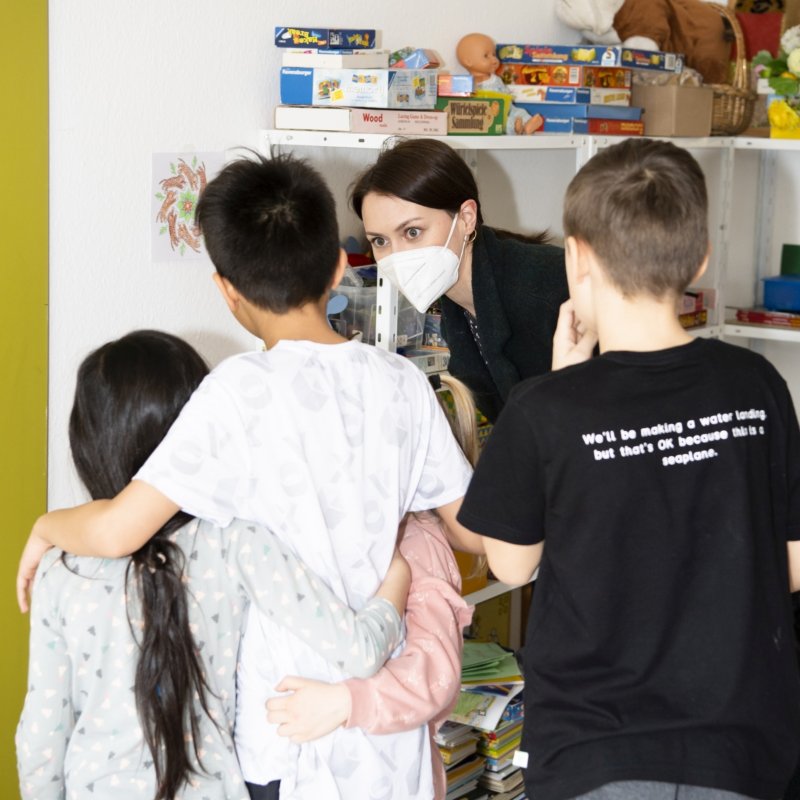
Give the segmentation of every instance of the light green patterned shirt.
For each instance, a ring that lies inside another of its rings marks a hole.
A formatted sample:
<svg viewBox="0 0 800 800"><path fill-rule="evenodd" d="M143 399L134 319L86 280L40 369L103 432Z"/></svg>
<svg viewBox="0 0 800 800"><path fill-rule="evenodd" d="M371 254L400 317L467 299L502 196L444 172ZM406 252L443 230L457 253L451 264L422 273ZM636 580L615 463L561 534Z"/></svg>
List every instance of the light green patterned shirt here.
<svg viewBox="0 0 800 800"><path fill-rule="evenodd" d="M32 602L28 691L16 738L22 800L152 799L156 785L151 756L143 741L133 691L141 617L137 591L131 585L126 596L125 575L129 559L107 560L67 556L65 565L58 550L49 551L37 571ZM172 536L185 554L191 628L203 660L210 691L207 701L216 725L201 714L201 766L180 797L193 800L249 800L233 748L236 659L249 601L347 672L364 678L376 672L401 640L402 623L394 607L382 598L371 601L358 615L345 605L271 533L250 523L235 521L226 529L194 520Z"/></svg>

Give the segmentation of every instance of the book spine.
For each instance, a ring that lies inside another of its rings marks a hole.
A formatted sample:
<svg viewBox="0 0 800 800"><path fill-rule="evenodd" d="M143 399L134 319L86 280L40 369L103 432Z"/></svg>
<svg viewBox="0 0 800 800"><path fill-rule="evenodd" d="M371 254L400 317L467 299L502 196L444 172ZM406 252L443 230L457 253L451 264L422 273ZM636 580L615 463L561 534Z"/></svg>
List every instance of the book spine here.
<svg viewBox="0 0 800 800"><path fill-rule="evenodd" d="M800 329L800 315L786 314L782 314L774 312L743 309L739 309L736 313L736 319L741 322L796 328Z"/></svg>

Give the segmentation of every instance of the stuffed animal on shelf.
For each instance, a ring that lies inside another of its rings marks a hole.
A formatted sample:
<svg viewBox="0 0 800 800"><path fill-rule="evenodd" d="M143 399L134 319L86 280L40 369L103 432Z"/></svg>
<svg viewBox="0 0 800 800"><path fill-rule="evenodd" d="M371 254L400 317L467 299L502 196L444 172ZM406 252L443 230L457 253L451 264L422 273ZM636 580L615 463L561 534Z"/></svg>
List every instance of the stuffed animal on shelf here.
<svg viewBox="0 0 800 800"><path fill-rule="evenodd" d="M580 31L588 41L606 45L621 44L630 48L680 53L685 56L685 64L698 72L706 83L727 83L732 40L727 21L715 8L702 0L556 0L556 13L559 19L567 25Z"/></svg>
<svg viewBox="0 0 800 800"><path fill-rule="evenodd" d="M496 72L500 64L496 54L496 44L489 36L479 33L472 33L461 37L456 48L456 57L460 64L472 75L475 91L499 92L508 94L508 90L500 77ZM531 115L523 109L511 103L506 126L506 134L529 135L543 127L544 121L540 114Z"/></svg>

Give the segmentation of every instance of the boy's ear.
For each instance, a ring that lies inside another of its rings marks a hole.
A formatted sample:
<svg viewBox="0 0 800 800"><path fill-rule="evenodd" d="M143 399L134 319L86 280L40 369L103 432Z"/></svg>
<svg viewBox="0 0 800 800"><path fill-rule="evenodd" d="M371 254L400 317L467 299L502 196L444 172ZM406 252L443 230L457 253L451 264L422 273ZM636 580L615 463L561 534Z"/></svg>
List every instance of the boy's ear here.
<svg viewBox="0 0 800 800"><path fill-rule="evenodd" d="M581 240L569 235L564 243L566 268L568 276L576 285L580 283L588 276L590 269L589 249L587 244Z"/></svg>
<svg viewBox="0 0 800 800"><path fill-rule="evenodd" d="M213 272L212 278L232 313L236 313L241 297L239 293L231 283L217 272Z"/></svg>
<svg viewBox="0 0 800 800"><path fill-rule="evenodd" d="M703 275L706 271L709 263L710 255L710 249L706 255L704 259L693 278L691 282L693 284L697 282Z"/></svg>
<svg viewBox="0 0 800 800"><path fill-rule="evenodd" d="M329 289L335 289L341 281L345 273L348 263L347 253L342 249L340 247L339 254L339 259Z"/></svg>

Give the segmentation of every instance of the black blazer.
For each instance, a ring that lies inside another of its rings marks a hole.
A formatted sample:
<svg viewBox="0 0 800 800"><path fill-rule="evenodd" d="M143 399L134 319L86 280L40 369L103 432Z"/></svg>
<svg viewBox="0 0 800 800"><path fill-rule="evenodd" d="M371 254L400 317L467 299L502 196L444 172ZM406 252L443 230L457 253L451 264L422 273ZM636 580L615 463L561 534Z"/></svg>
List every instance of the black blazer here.
<svg viewBox="0 0 800 800"><path fill-rule="evenodd" d="M538 245L498 236L493 229L482 225L473 246L472 267L472 286L478 329L483 351L483 358L474 340L464 310L446 297L441 298L443 335L450 350L449 373L465 382L474 394L478 408L494 422L512 387L522 379L549 371L551 367L552 341L560 305L568 296L563 248L547 245Z"/></svg>

